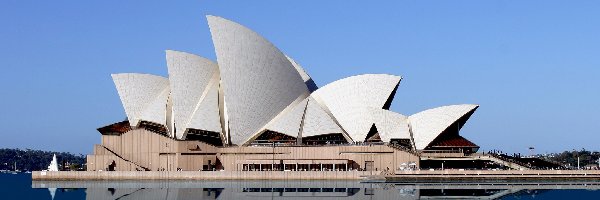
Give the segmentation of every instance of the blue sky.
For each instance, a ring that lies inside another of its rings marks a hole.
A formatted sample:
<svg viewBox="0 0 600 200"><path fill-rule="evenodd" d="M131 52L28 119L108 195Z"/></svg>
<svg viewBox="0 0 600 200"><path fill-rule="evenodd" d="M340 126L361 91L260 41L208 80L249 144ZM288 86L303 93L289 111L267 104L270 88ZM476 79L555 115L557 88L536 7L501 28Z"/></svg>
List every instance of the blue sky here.
<svg viewBox="0 0 600 200"><path fill-rule="evenodd" d="M501 149L508 152L528 152L527 147L532 146L540 153L586 148L597 151L600 137L600 1L294 1L104 1L47 1L3 0L0 4L0 95L0 146L89 153L101 138L96 128L125 119L125 115L111 78L110 73L137 72L167 75L164 50L169 49L191 52L215 60L215 55L205 15L217 15L240 23L258 32L300 63L320 86L344 77L366 73L386 73L404 76L391 109L409 115L429 108L451 104L472 103L482 105L460 133L486 149Z"/></svg>

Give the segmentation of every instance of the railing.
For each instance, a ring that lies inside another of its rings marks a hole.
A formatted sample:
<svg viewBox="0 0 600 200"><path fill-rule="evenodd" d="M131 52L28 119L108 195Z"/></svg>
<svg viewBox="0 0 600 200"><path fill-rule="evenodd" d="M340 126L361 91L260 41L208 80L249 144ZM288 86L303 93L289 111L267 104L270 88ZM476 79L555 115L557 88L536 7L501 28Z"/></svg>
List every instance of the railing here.
<svg viewBox="0 0 600 200"><path fill-rule="evenodd" d="M137 166L145 170L146 171L150 171L150 169L140 165L134 162L124 158L110 149L102 145L99 146L101 146L105 149L113 154L119 158L125 161L135 165L136 166Z"/></svg>
<svg viewBox="0 0 600 200"><path fill-rule="evenodd" d="M514 159L508 158L507 156L500 154L490 153L489 156L500 160L505 162L512 163L524 168L528 169L532 169L533 168L529 165L525 163L523 163Z"/></svg>
<svg viewBox="0 0 600 200"><path fill-rule="evenodd" d="M336 146L366 146L381 145L385 145L387 144L382 142L366 143L361 142L355 143L339 143L319 144L310 145L306 144L288 143L282 143L272 142L270 143L252 143L248 146L257 146L270 147L274 146L279 147L309 147Z"/></svg>
<svg viewBox="0 0 600 200"><path fill-rule="evenodd" d="M457 150L423 150L420 152L425 153L464 153L463 151Z"/></svg>
<svg viewBox="0 0 600 200"><path fill-rule="evenodd" d="M407 152L411 154L416 156L420 156L419 154L411 149L404 146L396 145L398 144L388 143L387 146L401 151Z"/></svg>

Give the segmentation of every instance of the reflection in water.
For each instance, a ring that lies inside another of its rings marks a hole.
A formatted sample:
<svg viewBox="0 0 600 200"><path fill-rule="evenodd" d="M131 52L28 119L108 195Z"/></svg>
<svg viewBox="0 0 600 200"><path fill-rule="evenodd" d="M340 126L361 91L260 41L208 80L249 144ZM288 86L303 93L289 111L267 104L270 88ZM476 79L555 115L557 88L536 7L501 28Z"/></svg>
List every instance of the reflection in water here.
<svg viewBox="0 0 600 200"><path fill-rule="evenodd" d="M48 188L49 191L52 199L53 200L55 196L57 188Z"/></svg>
<svg viewBox="0 0 600 200"><path fill-rule="evenodd" d="M566 189L573 190L595 190L600 189L600 183L591 182L551 183L457 183L452 184L442 183L421 183L415 184L393 183L363 183L351 181L171 181L167 182L153 181L120 181L116 182L98 181L34 181L31 185L35 188L86 188L86 199L93 199L264 199L268 198L273 199L416 199L504 199L516 198L534 199L546 192ZM599 195L600 191L593 194Z"/></svg>

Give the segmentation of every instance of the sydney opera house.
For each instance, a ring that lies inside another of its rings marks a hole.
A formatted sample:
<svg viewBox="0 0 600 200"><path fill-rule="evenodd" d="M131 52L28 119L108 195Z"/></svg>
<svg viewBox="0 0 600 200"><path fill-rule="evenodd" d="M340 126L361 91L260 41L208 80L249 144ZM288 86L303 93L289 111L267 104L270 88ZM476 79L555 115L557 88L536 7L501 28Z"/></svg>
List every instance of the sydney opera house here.
<svg viewBox="0 0 600 200"><path fill-rule="evenodd" d="M237 23L215 16L207 16L217 59L213 61L193 54L177 51L166 50L168 77L134 73L113 74L112 78L127 116L126 120L99 128L102 140L87 158L87 170L92 171L205 171L209 170L226 171L376 171L420 168L424 165L437 165L434 160L451 155L469 155L478 151L479 146L459 135L460 130L479 106L470 104L444 106L409 115L400 114L389 109L401 81L401 76L382 74L368 74L352 76L318 87L312 79L299 64L257 33Z"/></svg>

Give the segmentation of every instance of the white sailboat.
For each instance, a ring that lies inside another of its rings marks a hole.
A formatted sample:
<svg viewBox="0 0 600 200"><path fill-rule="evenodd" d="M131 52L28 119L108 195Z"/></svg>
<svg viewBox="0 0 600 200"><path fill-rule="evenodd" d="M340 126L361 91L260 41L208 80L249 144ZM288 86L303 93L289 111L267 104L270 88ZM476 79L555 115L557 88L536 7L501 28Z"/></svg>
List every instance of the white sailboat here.
<svg viewBox="0 0 600 200"><path fill-rule="evenodd" d="M47 171L58 171L58 167L56 155L54 153L53 158L49 166L48 167Z"/></svg>

